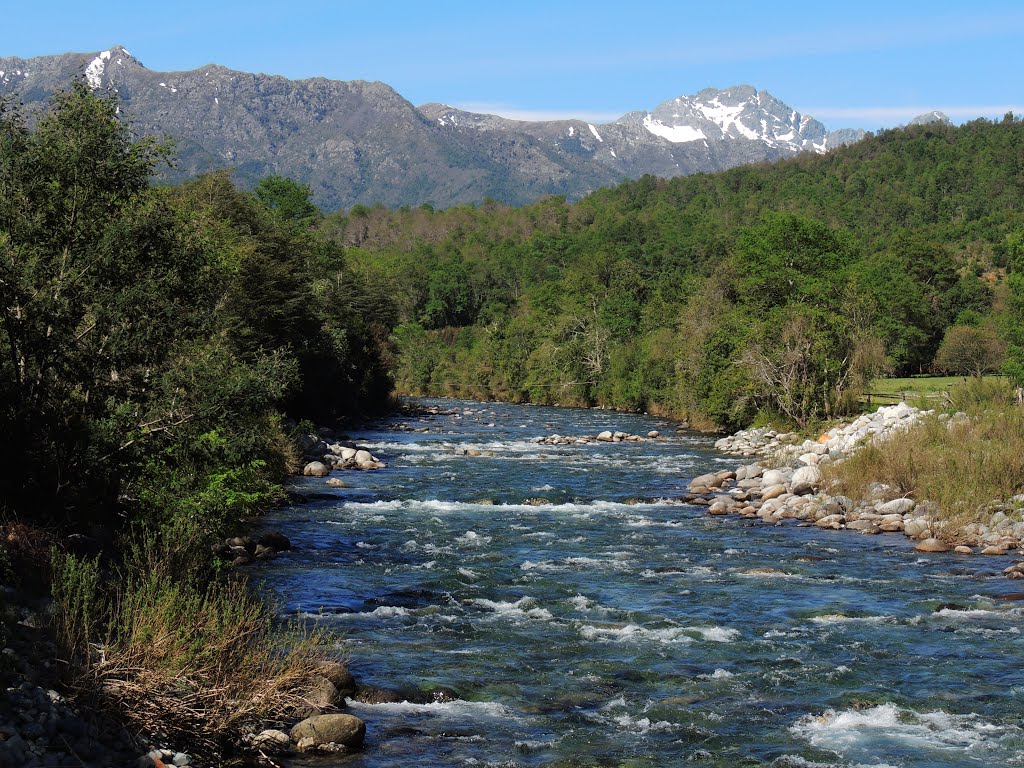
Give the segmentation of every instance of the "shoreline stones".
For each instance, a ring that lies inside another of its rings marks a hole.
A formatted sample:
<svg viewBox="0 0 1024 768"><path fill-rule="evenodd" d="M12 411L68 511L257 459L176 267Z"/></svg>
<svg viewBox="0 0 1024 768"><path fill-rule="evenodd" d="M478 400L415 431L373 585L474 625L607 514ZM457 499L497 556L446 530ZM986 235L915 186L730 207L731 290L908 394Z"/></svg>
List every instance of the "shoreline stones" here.
<svg viewBox="0 0 1024 768"><path fill-rule="evenodd" d="M903 497L894 498L892 490L878 482L871 487L867 497L856 502L844 496L833 496L823 490L821 467L833 461L842 461L866 444L876 444L912 426L934 411L922 411L900 402L834 427L814 440L799 441L798 435L766 429L743 430L715 442L715 448L731 455L761 457L760 462L693 478L683 499L686 503L707 505L709 515L737 515L778 525L788 520L825 529L857 531L867 535L900 532L915 540L915 550L928 553L1007 555L1011 550L1024 549L1024 497L1009 499L1001 508L995 507L988 524L967 524L955 537L942 520L935 519L933 504ZM1024 562L1003 571L1010 578L1024 578ZM958 414L941 420L966 418Z"/></svg>
<svg viewBox="0 0 1024 768"><path fill-rule="evenodd" d="M255 560L266 560L275 558L280 553L291 549L291 541L280 532L270 531L255 539L249 536L230 537L213 547L214 554L221 559L229 561L235 567L247 564Z"/></svg>
<svg viewBox="0 0 1024 768"><path fill-rule="evenodd" d="M387 465L365 448L347 440L333 442L329 442L319 434L307 434L299 437L297 443L304 456L302 475L309 477L326 477L334 470L348 469L365 470L384 469ZM325 435L330 436L330 430L321 430Z"/></svg>

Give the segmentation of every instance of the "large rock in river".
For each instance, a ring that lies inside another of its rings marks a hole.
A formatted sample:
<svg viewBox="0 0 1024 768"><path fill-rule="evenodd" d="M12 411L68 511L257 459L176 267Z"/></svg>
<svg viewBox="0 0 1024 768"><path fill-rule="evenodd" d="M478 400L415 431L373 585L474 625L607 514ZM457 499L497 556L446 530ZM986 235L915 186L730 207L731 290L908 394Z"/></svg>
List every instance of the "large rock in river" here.
<svg viewBox="0 0 1024 768"><path fill-rule="evenodd" d="M941 540L933 538L929 538L921 541L915 546L915 550L923 552L947 552L950 550L950 546Z"/></svg>
<svg viewBox="0 0 1024 768"><path fill-rule="evenodd" d="M315 749L331 744L338 744L352 749L359 748L364 741L366 729L365 723L357 717L346 714L329 714L314 716L301 721L292 728L290 734L291 739L301 749Z"/></svg>
<svg viewBox="0 0 1024 768"><path fill-rule="evenodd" d="M319 461L314 461L309 463L304 467L303 476L320 477L325 477L330 473L330 469L326 465Z"/></svg>

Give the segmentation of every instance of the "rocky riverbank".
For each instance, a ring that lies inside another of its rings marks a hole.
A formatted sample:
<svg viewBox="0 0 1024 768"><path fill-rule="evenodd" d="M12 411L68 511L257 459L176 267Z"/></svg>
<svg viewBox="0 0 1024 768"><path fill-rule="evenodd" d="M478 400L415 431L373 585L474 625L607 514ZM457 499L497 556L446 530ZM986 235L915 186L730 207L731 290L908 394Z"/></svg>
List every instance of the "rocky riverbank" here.
<svg viewBox="0 0 1024 768"><path fill-rule="evenodd" d="M849 423L835 427L814 440L801 440L797 434L764 429L744 430L716 442L715 447L727 454L759 459L755 462L693 478L684 501L707 506L710 515L738 515L776 524L791 520L803 525L868 534L901 533L913 539L917 551L968 554L1005 555L1024 547L1024 496L1017 496L988 507L988 522L959 527L942 518L937 508L928 501L895 496L894 491L880 482L872 485L869 498L855 499L830 493L824 483L821 468L830 463L843 461L867 444L882 442L898 432L907 430L934 412L920 410L903 403L863 415ZM1005 568L1008 578L1024 578L1024 561ZM953 421L967 417L961 414L936 416L942 421Z"/></svg>

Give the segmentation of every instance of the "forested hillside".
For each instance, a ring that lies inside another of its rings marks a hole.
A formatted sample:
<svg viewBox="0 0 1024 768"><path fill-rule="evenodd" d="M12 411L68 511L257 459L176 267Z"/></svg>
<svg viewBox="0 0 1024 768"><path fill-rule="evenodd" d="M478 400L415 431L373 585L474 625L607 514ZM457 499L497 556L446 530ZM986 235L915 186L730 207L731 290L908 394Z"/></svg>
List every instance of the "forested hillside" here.
<svg viewBox="0 0 1024 768"><path fill-rule="evenodd" d="M827 154L667 181L648 177L591 195L574 205L552 197L518 210L493 203L435 211L427 207L394 211L359 206L326 219L322 231L349 248L351 261L383 271L400 305L398 389L413 393L454 394L546 403L605 405L672 413L708 425L735 427L778 413L798 423L848 409L868 381L882 371L905 374L929 371L949 327L969 327L966 336L993 352L982 368L1003 367L1019 376L1024 362L1024 123L1010 115L997 124L982 119L960 127L932 124L888 131Z"/></svg>

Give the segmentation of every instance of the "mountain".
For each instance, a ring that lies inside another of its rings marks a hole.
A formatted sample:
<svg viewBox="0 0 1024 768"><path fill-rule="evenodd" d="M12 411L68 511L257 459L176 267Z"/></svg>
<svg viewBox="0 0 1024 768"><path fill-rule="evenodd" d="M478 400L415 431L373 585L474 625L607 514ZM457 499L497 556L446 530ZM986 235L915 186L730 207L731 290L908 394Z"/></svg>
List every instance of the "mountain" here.
<svg viewBox="0 0 1024 768"><path fill-rule="evenodd" d="M910 125L924 125L935 124L952 125L952 122L946 114L940 111L935 110L916 116L910 121Z"/></svg>
<svg viewBox="0 0 1024 768"><path fill-rule="evenodd" d="M415 107L385 83L315 78L295 81L277 76L239 72L213 64L190 71L165 73L149 70L123 46L96 53L72 53L28 59L0 58L0 96L38 107L56 90L83 76L96 92L116 91L124 112L138 132L169 136L177 142L177 163L164 177L173 182L214 168L233 167L242 183L250 184L268 174L286 175L310 184L317 202L327 209L380 202L392 206L428 203L441 207L491 198L519 205L549 193L576 199L595 189L646 174L669 177L779 159L807 151L819 153L864 136L862 131L827 132L822 124L791 109L767 92L743 85L722 90L710 89L664 102L649 113L634 111L611 123L597 125L577 120L523 122L431 104Z"/></svg>

